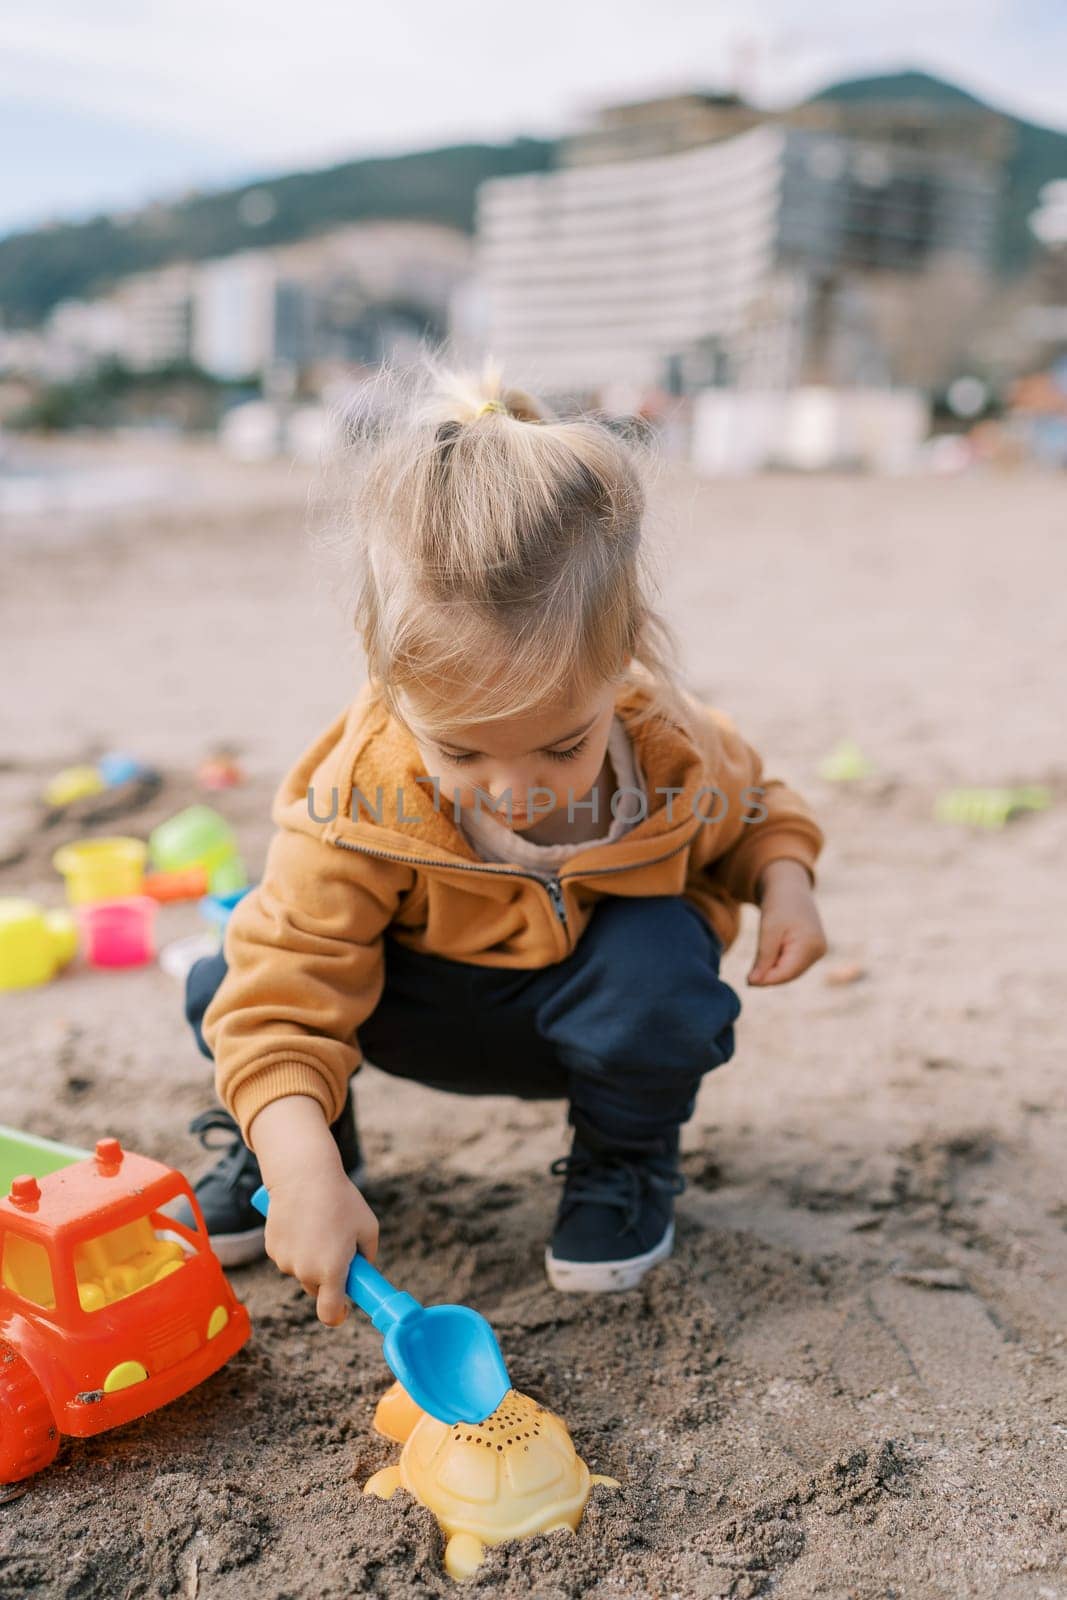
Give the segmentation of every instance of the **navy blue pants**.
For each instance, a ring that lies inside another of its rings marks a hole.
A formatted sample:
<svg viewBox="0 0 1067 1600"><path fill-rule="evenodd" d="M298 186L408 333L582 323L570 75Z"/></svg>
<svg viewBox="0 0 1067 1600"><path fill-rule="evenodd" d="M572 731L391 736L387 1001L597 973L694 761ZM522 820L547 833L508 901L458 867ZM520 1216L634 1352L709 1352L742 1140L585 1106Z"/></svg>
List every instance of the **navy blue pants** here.
<svg viewBox="0 0 1067 1600"><path fill-rule="evenodd" d="M601 900L575 950L561 963L529 971L483 967L413 952L387 936L384 991L376 1010L359 1028L359 1042L368 1060L385 1072L458 1094L507 1094L530 1099L563 1098L606 1138L645 1139L671 1132L691 1116L701 1077L732 1057L739 999L718 974L721 944L701 914L680 896ZM211 1058L199 1024L227 968L222 954L195 963L187 982L186 1012L204 1054Z"/></svg>

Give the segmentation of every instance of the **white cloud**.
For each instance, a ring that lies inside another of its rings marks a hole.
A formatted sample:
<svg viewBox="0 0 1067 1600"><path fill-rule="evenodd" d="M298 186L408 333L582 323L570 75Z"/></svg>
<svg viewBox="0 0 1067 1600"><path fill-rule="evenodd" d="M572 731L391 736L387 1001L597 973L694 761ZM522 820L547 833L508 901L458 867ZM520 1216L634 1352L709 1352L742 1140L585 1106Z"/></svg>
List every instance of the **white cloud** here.
<svg viewBox="0 0 1067 1600"><path fill-rule="evenodd" d="M1047 0L895 0L864 8L849 0L719 0L717 5L670 0L539 0L535 6L414 0L389 6L358 0L300 0L298 7L266 0L38 0L34 6L0 12L0 95L90 114L220 149L220 168L290 168L370 151L410 148L467 137L506 138L517 132L557 133L603 102L668 88L725 86L740 77L743 88L770 102L791 98L834 76L903 65L923 65L1035 118L1064 121L1061 44L1067 43L1067 10Z"/></svg>

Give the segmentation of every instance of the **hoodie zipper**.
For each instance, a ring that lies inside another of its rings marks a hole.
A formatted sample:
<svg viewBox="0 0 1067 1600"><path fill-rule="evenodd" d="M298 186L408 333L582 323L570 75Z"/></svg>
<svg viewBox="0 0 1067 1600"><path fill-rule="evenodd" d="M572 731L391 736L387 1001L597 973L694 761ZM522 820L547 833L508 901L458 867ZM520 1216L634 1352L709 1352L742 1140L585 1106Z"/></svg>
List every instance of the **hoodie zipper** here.
<svg viewBox="0 0 1067 1600"><path fill-rule="evenodd" d="M548 879L536 873L518 868L497 868L466 863L447 863L447 870L480 873L496 876L517 876L539 884L546 892L554 914L562 926L569 946L570 942L570 932L560 880L554 877ZM334 843L344 849L415 867L440 867L444 864L437 860L421 859L394 852L387 852L337 838Z"/></svg>
<svg viewBox="0 0 1067 1600"><path fill-rule="evenodd" d="M564 875L547 877L518 867L504 866L486 866L459 862L444 864L439 860L412 857L395 852L388 852L336 838L333 843L343 849L415 867L432 868L446 866L446 870L488 874L494 876L511 876L523 878L538 884L545 890L554 913L562 927L569 949L572 944L562 885ZM606 875L635 870L633 864L613 867L594 868L564 876L581 878ZM660 864L681 852L692 842L691 837L666 852L639 865L646 866Z"/></svg>
<svg viewBox="0 0 1067 1600"><path fill-rule="evenodd" d="M567 930L567 920L565 902L560 881L556 876L543 881L554 910L565 930Z"/></svg>

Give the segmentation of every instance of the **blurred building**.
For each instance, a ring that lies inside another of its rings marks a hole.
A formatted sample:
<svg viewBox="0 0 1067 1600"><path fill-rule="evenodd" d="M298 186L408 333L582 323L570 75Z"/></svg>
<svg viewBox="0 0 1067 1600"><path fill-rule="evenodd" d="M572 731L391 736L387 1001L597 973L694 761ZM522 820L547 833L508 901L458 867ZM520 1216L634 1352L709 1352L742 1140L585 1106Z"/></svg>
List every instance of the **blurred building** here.
<svg viewBox="0 0 1067 1600"><path fill-rule="evenodd" d="M196 270L192 301L192 359L201 370L222 381L245 381L260 374L274 360L277 342L279 286L277 267L267 252L246 252L204 264Z"/></svg>
<svg viewBox="0 0 1067 1600"><path fill-rule="evenodd" d="M570 135L563 141L559 154L560 165L572 166L602 164L611 161L644 159L701 146L738 134L766 121L766 115L733 94L713 94L695 91L600 108L592 126Z"/></svg>
<svg viewBox="0 0 1067 1600"><path fill-rule="evenodd" d="M268 251L243 252L196 268L193 311L193 360L206 371L220 379L239 380L282 372L305 374L314 368L372 364L412 350L422 338L441 339L447 330L451 298L470 273L471 240L457 230L434 224L401 221L360 224Z"/></svg>
<svg viewBox="0 0 1067 1600"><path fill-rule="evenodd" d="M126 317L121 308L110 300L94 301L69 300L58 303L52 311L35 347L28 347L26 365L37 370L50 381L69 381L109 360L116 360L126 343Z"/></svg>
<svg viewBox="0 0 1067 1600"><path fill-rule="evenodd" d="M1024 310L1022 331L1030 346L1031 354L1041 361L1067 356L1067 179L1047 183L1040 192L1038 208L1030 219L1032 229L1041 243L1033 275L1034 292L1030 303Z"/></svg>
<svg viewBox="0 0 1067 1600"><path fill-rule="evenodd" d="M468 234L444 225L414 221L384 221L354 225L271 252L282 280L291 287L288 329L291 343L305 346L301 362L328 367L370 365L411 354L423 338L438 341L448 332L452 300L471 273L472 242Z"/></svg>
<svg viewBox="0 0 1067 1600"><path fill-rule="evenodd" d="M686 362L704 382L712 381L743 325L755 294L767 287L776 259L782 138L774 129L758 128L728 140L662 156L565 167L553 172L490 181L479 187L477 213L478 262L487 297L487 340L493 354L546 389L595 389L611 383L661 384L667 380L669 364Z"/></svg>
<svg viewBox="0 0 1067 1600"><path fill-rule="evenodd" d="M964 95L949 97L882 92L876 97L820 97L790 109L782 119L791 126L901 150L909 149L938 157L961 157L998 169L1004 166L1013 152L1016 136L1013 120Z"/></svg>
<svg viewBox="0 0 1067 1600"><path fill-rule="evenodd" d="M1000 190L997 168L957 152L788 130L783 134L779 246L782 256L821 277L847 267L872 271L921 271L939 257L949 256L992 272Z"/></svg>
<svg viewBox="0 0 1067 1600"><path fill-rule="evenodd" d="M156 272L128 279L115 292L112 299L125 323L124 341L121 353L126 365L136 371L150 371L185 362L189 360L191 333L191 269L185 265L177 265Z"/></svg>
<svg viewBox="0 0 1067 1600"><path fill-rule="evenodd" d="M603 111L596 127L565 142L558 170L489 181L478 190L478 263L485 287L487 342L494 354L550 391L597 391L618 384L662 386L678 394L714 384L777 388L804 381L874 384L917 380L894 358L892 321L907 317L908 282L949 261L969 278L982 282L991 272L999 191L997 163L944 147L863 138L779 122L752 126L757 114L734 98L682 96Z"/></svg>
<svg viewBox="0 0 1067 1600"><path fill-rule="evenodd" d="M151 372L187 362L190 354L192 268L178 264L156 272L134 275L121 282L111 294L92 301L66 301L56 305L45 325L41 350L41 373L51 381L72 379L109 361L118 362L135 372Z"/></svg>
<svg viewBox="0 0 1067 1600"><path fill-rule="evenodd" d="M198 264L181 264L124 279L105 297L58 304L33 340L5 337L0 345L0 361L48 382L67 381L114 361L135 372L151 373L191 363L222 383L261 380L289 385L313 376L317 367L361 366L412 354L423 339L440 340L448 334L453 305L471 279L472 240L458 229L413 220L358 224L289 245L244 252Z"/></svg>

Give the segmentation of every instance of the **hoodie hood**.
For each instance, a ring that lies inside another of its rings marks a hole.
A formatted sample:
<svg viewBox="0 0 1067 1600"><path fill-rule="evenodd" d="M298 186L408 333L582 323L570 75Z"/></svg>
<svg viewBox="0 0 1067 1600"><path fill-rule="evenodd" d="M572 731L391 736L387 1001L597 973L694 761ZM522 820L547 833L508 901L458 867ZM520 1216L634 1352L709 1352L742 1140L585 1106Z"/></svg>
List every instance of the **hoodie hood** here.
<svg viewBox="0 0 1067 1600"><path fill-rule="evenodd" d="M443 866L480 860L455 820L452 801L425 770L412 734L387 709L368 684L350 708L323 735L287 775L276 797L273 814L277 823L324 839L423 863L435 859ZM700 825L700 813L714 807L715 794L705 789L708 755L679 721L650 708L650 690L628 683L616 698L616 712L630 737L647 782L649 812L613 849L620 866L624 855L638 862L646 852L685 842ZM580 853L568 863L568 871L581 866Z"/></svg>

